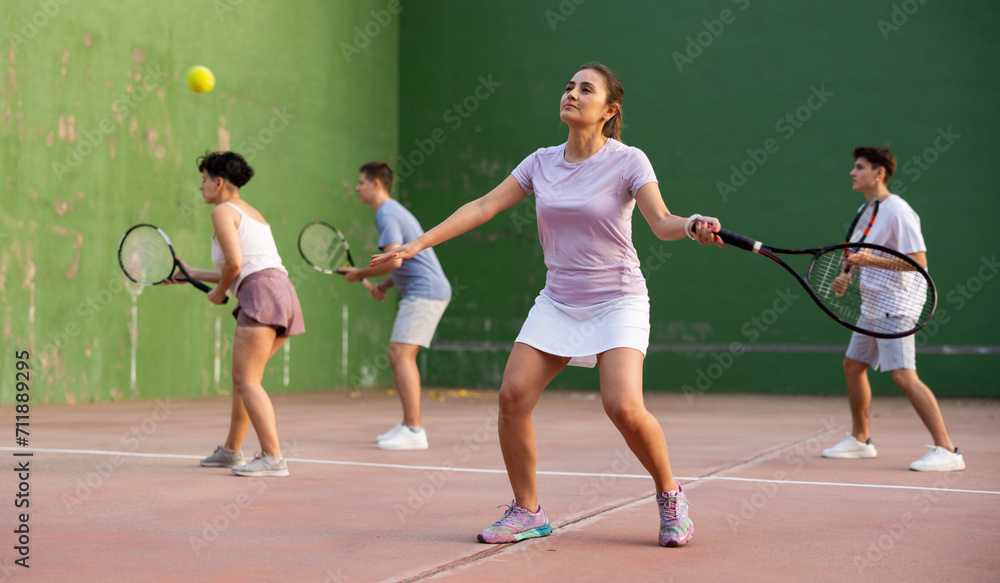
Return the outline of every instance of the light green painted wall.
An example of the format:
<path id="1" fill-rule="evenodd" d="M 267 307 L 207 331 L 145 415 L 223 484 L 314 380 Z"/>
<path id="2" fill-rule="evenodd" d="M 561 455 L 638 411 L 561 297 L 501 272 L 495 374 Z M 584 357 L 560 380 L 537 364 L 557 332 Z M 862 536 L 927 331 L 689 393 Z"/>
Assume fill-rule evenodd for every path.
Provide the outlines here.
<path id="1" fill-rule="evenodd" d="M 359 356 L 378 353 L 390 331 L 392 312 L 341 280 L 306 270 L 295 246 L 299 229 L 311 220 L 326 219 L 345 230 L 362 257 L 375 244 L 370 210 L 356 202 L 353 190 L 359 165 L 369 159 L 394 157 L 398 138 L 398 18 L 380 1 L 270 3 L 233 0 L 154 2 L 95 1 L 7 2 L 0 13 L 0 72 L 0 288 L 2 353 L 0 371 L 12 371 L 15 350 L 30 350 L 33 373 L 32 402 L 80 402 L 116 399 L 229 394 L 232 306 L 214 308 L 201 293 L 187 286 L 137 289 L 126 284 L 115 259 L 118 242 L 127 227 L 140 222 L 152 222 L 171 234 L 177 253 L 193 266 L 210 267 L 211 210 L 200 201 L 196 156 L 227 145 L 248 158 L 258 174 L 241 192 L 272 224 L 280 253 L 295 282 L 305 311 L 307 334 L 289 341 L 289 354 L 279 353 L 266 369 L 265 386 L 269 391 L 313 390 L 392 381 L 384 361 Z M 210 67 L 218 79 L 214 91 L 198 95 L 187 89 L 182 72 L 195 63 Z M 0 403 L 13 403 L 14 374 L 0 377 Z M 348 310 L 349 366 L 342 368 L 343 309 Z"/>

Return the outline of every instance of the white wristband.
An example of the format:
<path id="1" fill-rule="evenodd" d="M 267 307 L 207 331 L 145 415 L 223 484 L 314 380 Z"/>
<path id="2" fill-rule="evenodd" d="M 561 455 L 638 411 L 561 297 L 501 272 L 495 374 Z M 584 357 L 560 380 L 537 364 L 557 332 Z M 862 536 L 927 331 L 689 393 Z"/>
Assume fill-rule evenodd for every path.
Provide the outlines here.
<path id="1" fill-rule="evenodd" d="M 686 220 L 684 228 L 685 233 L 690 239 L 695 240 L 695 236 L 691 229 L 691 226 L 694 221 L 702 217 L 702 215 L 696 213 L 692 215 Z"/>

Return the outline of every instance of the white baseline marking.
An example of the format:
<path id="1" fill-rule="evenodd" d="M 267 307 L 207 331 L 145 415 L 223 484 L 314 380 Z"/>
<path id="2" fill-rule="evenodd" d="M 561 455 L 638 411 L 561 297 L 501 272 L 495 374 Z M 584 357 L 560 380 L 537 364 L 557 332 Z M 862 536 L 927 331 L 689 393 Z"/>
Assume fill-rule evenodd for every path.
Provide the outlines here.
<path id="1" fill-rule="evenodd" d="M 800 485 L 850 487 L 881 489 L 895 489 L 1000 495 L 1000 491 L 975 490 L 877 484 L 839 483 L 728 477 L 723 476 L 695 477 L 679 477 L 675 478 L 690 483 L 717 480 Z M 498 469 L 468 468 L 392 464 L 299 458 L 285 458 L 291 462 L 414 470 L 431 470 L 452 472 L 504 474 L 506 470 Z M 203 459 L 200 455 L 166 454 L 94 450 L 64 449 L 37 449 L 10 447 L 0 447 L 0 451 L 28 451 L 46 453 L 58 453 L 92 455 L 99 455 L 178 459 Z M 607 473 L 537 471 L 537 475 L 584 477 L 604 477 L 634 479 L 651 479 L 650 475 L 615 474 Z"/>

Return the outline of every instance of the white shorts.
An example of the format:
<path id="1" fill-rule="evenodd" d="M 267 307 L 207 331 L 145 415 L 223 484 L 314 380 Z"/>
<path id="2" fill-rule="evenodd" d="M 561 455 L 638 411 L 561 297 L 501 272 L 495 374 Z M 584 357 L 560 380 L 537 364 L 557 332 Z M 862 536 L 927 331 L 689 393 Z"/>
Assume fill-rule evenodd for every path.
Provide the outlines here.
<path id="1" fill-rule="evenodd" d="M 649 300 L 647 296 L 628 296 L 589 306 L 572 306 L 558 302 L 541 293 L 536 299 L 515 341 L 526 344 L 546 353 L 570 358 L 569 366 L 594 367 L 597 361 L 597 355 L 611 349 L 626 347 L 639 350 L 644 356 L 648 347 L 650 330 L 649 309 Z"/>
<path id="2" fill-rule="evenodd" d="M 417 345 L 428 348 L 434 335 L 437 326 L 450 301 L 446 300 L 435 300 L 423 298 L 404 298 L 399 302 L 398 309 L 391 336 L 390 342 Z"/>
<path id="3" fill-rule="evenodd" d="M 915 353 L 915 336 L 911 335 L 902 338 L 892 339 L 879 339 L 855 332 L 852 336 L 846 354 L 850 359 L 868 364 L 874 370 L 880 370 L 884 372 L 901 369 L 907 369 L 916 370 Z M 902 318 L 899 324 L 900 329 L 912 328 L 912 318 L 904 322 Z M 865 319 L 863 315 L 858 324 L 862 324 Z"/>

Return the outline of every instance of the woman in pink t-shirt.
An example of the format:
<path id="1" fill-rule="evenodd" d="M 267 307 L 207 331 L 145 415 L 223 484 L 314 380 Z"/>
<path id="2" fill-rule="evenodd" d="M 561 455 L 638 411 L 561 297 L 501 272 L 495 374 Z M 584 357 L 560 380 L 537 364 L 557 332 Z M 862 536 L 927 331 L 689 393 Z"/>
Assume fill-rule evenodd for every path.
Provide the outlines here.
<path id="1" fill-rule="evenodd" d="M 662 240 L 680 240 L 686 235 L 703 244 L 723 244 L 714 233 L 720 228 L 719 221 L 708 216 L 691 228 L 697 215 L 682 217 L 669 214 L 648 160 L 641 151 L 620 143 L 623 89 L 615 74 L 599 63 L 589 63 L 580 68 L 567 84 L 560 102 L 560 118 L 570 128 L 567 143 L 533 152 L 498 186 L 484 196 L 461 207 L 445 221 L 413 241 L 386 254 L 373 256 L 372 265 L 396 258 L 409 258 L 421 251 L 469 231 L 534 193 L 537 212 L 539 236 L 548 270 L 546 284 L 532 308 L 511 351 L 500 388 L 499 438 L 514 499 L 503 517 L 477 536 L 482 543 L 503 543 L 549 534 L 553 530 L 538 501 L 536 475 L 537 450 L 531 414 L 544 388 L 566 365 L 598 366 L 604 408 L 634 454 L 654 479 L 661 519 L 659 541 L 663 546 L 679 546 L 689 541 L 694 532 L 685 495 L 672 474 L 663 432 L 655 417 L 646 410 L 642 394 L 642 366 L 649 339 L 649 301 L 638 258 L 631 241 L 631 215 L 636 204 L 656 236 Z"/>

